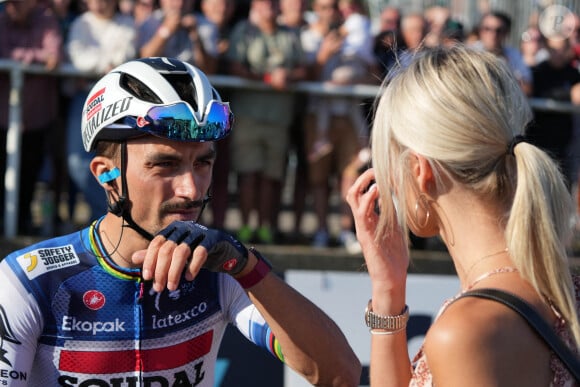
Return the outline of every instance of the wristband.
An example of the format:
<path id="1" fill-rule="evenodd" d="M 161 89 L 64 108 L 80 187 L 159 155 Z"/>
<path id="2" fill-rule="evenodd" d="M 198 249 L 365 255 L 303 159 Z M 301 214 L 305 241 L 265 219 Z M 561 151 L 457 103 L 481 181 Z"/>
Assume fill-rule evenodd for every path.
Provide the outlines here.
<path id="1" fill-rule="evenodd" d="M 235 278 L 242 287 L 242 288 L 246 289 L 250 288 L 254 286 L 258 283 L 271 271 L 272 267 L 270 263 L 253 247 L 249 248 L 249 250 L 258 260 L 256 264 L 250 272 L 241 277 Z"/>

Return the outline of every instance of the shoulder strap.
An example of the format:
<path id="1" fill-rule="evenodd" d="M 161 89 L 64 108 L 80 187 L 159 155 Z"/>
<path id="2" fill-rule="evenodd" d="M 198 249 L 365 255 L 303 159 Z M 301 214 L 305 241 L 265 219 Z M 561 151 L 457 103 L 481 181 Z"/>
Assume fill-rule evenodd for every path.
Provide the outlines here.
<path id="1" fill-rule="evenodd" d="M 496 301 L 504 304 L 520 314 L 538 333 L 559 357 L 577 381 L 580 381 L 580 361 L 576 355 L 572 352 L 556 334 L 553 329 L 530 305 L 520 298 L 508 292 L 496 289 L 475 289 L 462 294 L 459 298 L 471 296 L 484 298 Z"/>

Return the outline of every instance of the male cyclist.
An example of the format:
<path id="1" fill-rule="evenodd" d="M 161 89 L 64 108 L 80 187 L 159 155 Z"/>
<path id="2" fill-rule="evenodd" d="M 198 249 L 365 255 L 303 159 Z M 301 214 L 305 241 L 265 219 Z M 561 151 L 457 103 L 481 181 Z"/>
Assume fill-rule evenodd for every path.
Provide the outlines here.
<path id="1" fill-rule="evenodd" d="M 209 198 L 208 193 L 215 155 L 214 142 L 228 135 L 232 129 L 233 114 L 200 70 L 179 60 L 164 58 L 146 58 L 125 63 L 104 76 L 94 86 L 83 108 L 82 133 L 85 150 L 97 152 L 89 168 L 107 193 L 109 212 L 89 227 L 78 232 L 42 242 L 11 254 L 0 263 L 0 386 L 213 386 L 218 348 L 228 322 L 232 323 L 254 343 L 264 347 L 315 385 L 358 386 L 360 365 L 340 330 L 323 312 L 271 272 L 267 261 L 253 248 L 248 249 L 229 235 L 195 223 Z"/>

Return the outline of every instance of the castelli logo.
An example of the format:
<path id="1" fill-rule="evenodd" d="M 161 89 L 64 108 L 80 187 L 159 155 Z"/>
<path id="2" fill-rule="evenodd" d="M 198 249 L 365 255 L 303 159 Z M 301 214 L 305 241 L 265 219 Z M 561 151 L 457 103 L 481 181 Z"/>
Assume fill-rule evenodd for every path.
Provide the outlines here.
<path id="1" fill-rule="evenodd" d="M 222 266 L 225 271 L 230 271 L 234 268 L 237 263 L 237 259 L 236 258 L 232 258 L 224 263 L 223 266 Z"/>
<path id="2" fill-rule="evenodd" d="M 105 296 L 100 292 L 96 290 L 90 290 L 85 292 L 83 296 L 83 301 L 86 306 L 92 310 L 98 310 L 102 308 L 105 304 Z"/>

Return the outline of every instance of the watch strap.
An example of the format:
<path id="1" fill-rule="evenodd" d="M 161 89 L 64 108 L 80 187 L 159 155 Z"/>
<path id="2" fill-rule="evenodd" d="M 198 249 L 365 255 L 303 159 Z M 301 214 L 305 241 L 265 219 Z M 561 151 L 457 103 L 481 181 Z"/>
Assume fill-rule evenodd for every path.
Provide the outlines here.
<path id="1" fill-rule="evenodd" d="M 245 289 L 251 288 L 261 281 L 272 269 L 272 265 L 253 247 L 247 249 L 257 258 L 257 262 L 251 271 L 241 277 L 237 277 L 236 279 L 241 286 Z"/>
<path id="2" fill-rule="evenodd" d="M 367 326 L 371 329 L 381 329 L 387 331 L 392 331 L 392 332 L 401 330 L 405 328 L 409 319 L 409 310 L 406 304 L 404 309 L 400 315 L 390 316 L 386 316 L 375 314 L 372 310 L 372 300 L 369 300 L 367 307 L 365 311 L 365 322 Z"/>

